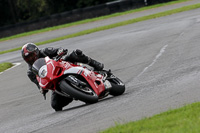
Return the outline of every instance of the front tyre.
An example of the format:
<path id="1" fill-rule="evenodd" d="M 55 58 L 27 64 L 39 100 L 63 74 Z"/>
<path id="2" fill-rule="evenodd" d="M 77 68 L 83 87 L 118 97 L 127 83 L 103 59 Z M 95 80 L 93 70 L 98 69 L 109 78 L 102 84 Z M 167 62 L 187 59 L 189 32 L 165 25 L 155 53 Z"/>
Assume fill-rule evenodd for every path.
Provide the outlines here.
<path id="1" fill-rule="evenodd" d="M 91 88 L 87 87 L 87 91 L 83 90 L 85 91 L 81 91 L 81 89 L 74 85 L 74 84 L 66 82 L 67 81 L 63 80 L 60 83 L 60 88 L 62 92 L 66 93 L 72 97 L 80 100 L 86 103 L 89 103 L 90 104 L 98 102 L 98 96 L 93 91 Z M 92 93 L 87 93 L 87 92 L 91 92 Z"/>

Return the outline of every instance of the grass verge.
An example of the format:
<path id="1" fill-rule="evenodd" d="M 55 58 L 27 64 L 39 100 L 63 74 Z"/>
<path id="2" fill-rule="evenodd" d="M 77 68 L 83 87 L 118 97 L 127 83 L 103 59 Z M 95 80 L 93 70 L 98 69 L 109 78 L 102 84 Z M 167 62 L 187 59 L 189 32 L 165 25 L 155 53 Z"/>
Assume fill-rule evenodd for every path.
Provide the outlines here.
<path id="1" fill-rule="evenodd" d="M 59 37 L 44 41 L 36 43 L 37 46 L 58 41 L 71 38 L 88 34 L 100 31 L 109 29 L 114 28 L 121 26 L 122 26 L 139 22 L 147 20 L 156 18 L 165 16 L 170 15 L 177 13 L 194 9 L 200 8 L 200 4 L 194 4 L 196 5 L 192 5 L 183 7 L 176 9 L 166 11 L 150 15 L 137 18 L 129 20 L 116 23 L 104 26 L 99 27 L 86 30 L 71 34 Z M 17 47 L 19 48 L 9 49 L 11 50 L 0 51 L 0 54 L 2 54 L 15 51 L 21 49 L 21 47 Z"/>
<path id="2" fill-rule="evenodd" d="M 119 124 L 116 124 L 116 126 L 101 132 L 102 133 L 199 133 L 200 131 L 200 103 L 195 103 L 188 105 L 178 109 L 172 110 L 156 115 L 152 117 L 143 119 L 135 122 L 131 122 L 123 125 Z"/>
<path id="3" fill-rule="evenodd" d="M 0 72 L 2 72 L 7 69 L 13 66 L 13 65 L 14 64 L 10 63 L 5 62 L 7 63 L 0 63 Z"/>
<path id="4" fill-rule="evenodd" d="M 170 5 L 183 2 L 190 1 L 192 0 L 176 0 L 174 1 L 173 1 L 165 3 L 158 4 L 154 5 L 141 8 L 136 9 L 123 12 L 111 14 L 112 15 L 108 15 L 100 17 L 89 19 L 84 20 L 71 23 L 55 26 L 42 29 L 28 32 L 15 35 L 9 37 L 1 38 L 0 37 L 0 41 L 4 41 L 13 39 L 17 38 L 31 35 L 41 33 L 55 30 L 68 27 L 78 25 L 87 23 L 101 20 L 106 19 L 113 17 L 124 15 L 128 14 L 142 11 L 155 8 L 163 6 Z"/>

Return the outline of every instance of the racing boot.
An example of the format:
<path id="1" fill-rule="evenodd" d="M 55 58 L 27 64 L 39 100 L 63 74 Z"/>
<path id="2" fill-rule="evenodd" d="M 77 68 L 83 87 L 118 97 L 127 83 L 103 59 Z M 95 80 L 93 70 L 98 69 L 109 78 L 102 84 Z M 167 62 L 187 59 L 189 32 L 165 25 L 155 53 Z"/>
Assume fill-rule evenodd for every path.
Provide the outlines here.
<path id="1" fill-rule="evenodd" d="M 89 63 L 87 64 L 91 66 L 95 69 L 93 70 L 99 71 L 103 70 L 104 66 L 104 64 L 97 61 L 88 57 L 89 59 Z"/>

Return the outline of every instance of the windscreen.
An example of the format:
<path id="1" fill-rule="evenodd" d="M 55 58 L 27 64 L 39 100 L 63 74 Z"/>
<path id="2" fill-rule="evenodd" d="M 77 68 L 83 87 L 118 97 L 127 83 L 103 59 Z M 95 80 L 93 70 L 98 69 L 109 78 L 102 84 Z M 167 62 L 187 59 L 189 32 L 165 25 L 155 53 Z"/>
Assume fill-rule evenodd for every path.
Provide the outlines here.
<path id="1" fill-rule="evenodd" d="M 40 58 L 36 60 L 32 66 L 32 70 L 34 74 L 35 73 L 37 76 L 39 73 L 39 71 L 42 66 L 46 65 L 46 63 L 45 58 Z"/>

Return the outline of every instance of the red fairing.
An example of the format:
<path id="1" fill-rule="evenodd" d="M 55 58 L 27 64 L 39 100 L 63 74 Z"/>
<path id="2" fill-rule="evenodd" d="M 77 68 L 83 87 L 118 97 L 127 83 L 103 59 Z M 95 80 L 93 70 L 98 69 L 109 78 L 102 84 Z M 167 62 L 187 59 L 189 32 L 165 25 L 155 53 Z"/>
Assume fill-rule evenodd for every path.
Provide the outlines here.
<path id="1" fill-rule="evenodd" d="M 56 89 L 56 85 L 58 81 L 57 80 L 59 77 L 63 75 L 65 69 L 67 69 L 71 67 L 71 65 L 67 62 L 62 62 L 64 61 L 58 62 L 57 62 L 53 60 L 52 60 L 48 57 L 46 57 L 45 60 L 46 60 L 47 68 L 47 73 L 46 77 L 42 78 L 38 76 L 37 77 L 38 82 L 39 80 L 39 84 L 43 89 L 47 89 L 54 90 Z"/>
<path id="2" fill-rule="evenodd" d="M 98 96 L 102 93 L 105 89 L 103 82 L 103 76 L 99 74 L 95 73 L 92 71 L 90 71 L 86 69 L 85 68 L 81 75 L 84 77 L 85 77 L 85 78 L 93 89 Z"/>
<path id="3" fill-rule="evenodd" d="M 84 77 L 89 84 L 98 96 L 102 93 L 105 89 L 103 81 L 103 77 L 102 75 L 89 70 L 80 66 L 72 64 L 68 62 L 64 61 L 55 61 L 51 59 L 48 57 L 45 58 L 46 64 L 47 72 L 46 76 L 42 78 L 38 76 L 37 75 L 37 79 L 38 81 L 40 86 L 44 89 L 56 90 L 56 87 L 58 83 L 58 78 L 65 74 L 78 74 Z"/>

